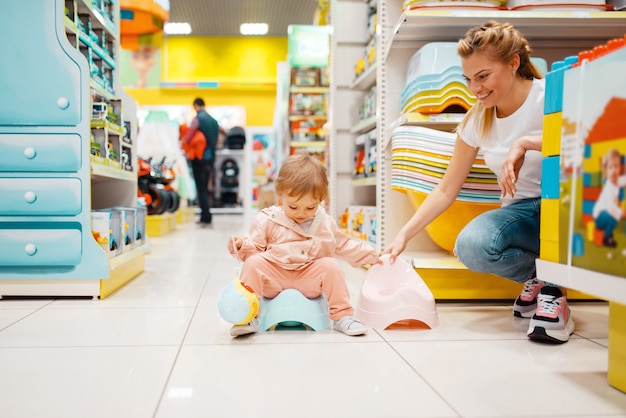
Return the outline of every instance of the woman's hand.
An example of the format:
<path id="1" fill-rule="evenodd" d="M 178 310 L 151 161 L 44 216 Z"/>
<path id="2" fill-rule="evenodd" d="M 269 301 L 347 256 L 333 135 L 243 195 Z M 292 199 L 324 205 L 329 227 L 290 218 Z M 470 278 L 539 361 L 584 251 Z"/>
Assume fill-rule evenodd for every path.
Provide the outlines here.
<path id="1" fill-rule="evenodd" d="M 405 239 L 399 234 L 394 238 L 391 244 L 386 249 L 382 251 L 381 255 L 390 254 L 390 261 L 392 265 L 399 254 L 401 254 L 405 249 L 407 244 Z"/>
<path id="2" fill-rule="evenodd" d="M 516 184 L 520 170 L 524 162 L 527 149 L 522 145 L 523 141 L 523 137 L 514 142 L 507 155 L 502 166 L 502 171 L 500 179 L 501 194 L 501 198 L 506 197 L 508 193 L 513 198 L 516 192 Z"/>

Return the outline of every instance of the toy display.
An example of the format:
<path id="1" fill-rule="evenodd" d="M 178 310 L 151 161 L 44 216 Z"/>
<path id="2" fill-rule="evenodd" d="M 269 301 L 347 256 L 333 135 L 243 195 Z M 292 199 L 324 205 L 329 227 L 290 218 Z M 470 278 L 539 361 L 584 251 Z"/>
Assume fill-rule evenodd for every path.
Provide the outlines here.
<path id="1" fill-rule="evenodd" d="M 245 131 L 242 127 L 237 126 L 230 128 L 227 133 L 225 141 L 225 148 L 230 149 L 243 149 L 246 141 L 246 135 Z"/>
<path id="2" fill-rule="evenodd" d="M 302 115 L 306 116 L 319 115 L 326 115 L 326 95 L 322 93 L 291 93 L 289 103 L 290 108 L 289 111 L 290 115 Z"/>
<path id="3" fill-rule="evenodd" d="M 259 301 L 253 290 L 243 282 L 237 278 L 226 285 L 219 293 L 217 305 L 219 315 L 223 320 L 236 325 L 242 325 L 251 321 L 257 314 L 259 310 Z"/>
<path id="4" fill-rule="evenodd" d="M 311 87 L 320 86 L 320 68 L 300 67 L 291 67 L 291 85 L 299 87 Z"/>
<path id="5" fill-rule="evenodd" d="M 560 227 L 558 234 L 559 256 L 557 261 L 586 269 L 626 278 L 626 121 L 624 117 L 626 110 L 626 80 L 613 76 L 626 68 L 626 48 L 622 46 L 609 54 L 582 55 L 591 59 L 582 63 L 580 54 L 578 62 L 563 71 L 562 104 L 562 129 L 560 155 L 544 157 L 544 167 L 549 166 L 544 175 L 546 186 L 542 184 L 544 199 L 555 188 L 556 196 L 562 204 L 557 207 Z M 549 141 L 554 141 L 558 137 L 551 137 Z M 553 179 L 560 179 L 560 183 L 555 183 Z M 548 235 L 547 229 L 541 234 Z"/>
<path id="6" fill-rule="evenodd" d="M 180 205 L 180 197 L 174 188 L 172 183 L 175 179 L 175 174 L 171 164 L 167 163 L 165 158 L 159 161 L 155 161 L 150 158 L 148 159 L 139 159 L 138 184 L 137 192 L 139 197 L 144 199 L 148 215 L 156 215 L 168 212 L 172 213 L 176 211 Z"/>
<path id="7" fill-rule="evenodd" d="M 238 203 L 239 175 L 239 167 L 236 161 L 231 158 L 226 158 L 221 164 L 220 169 L 221 173 L 220 182 L 220 200 L 223 205 L 234 205 Z"/>

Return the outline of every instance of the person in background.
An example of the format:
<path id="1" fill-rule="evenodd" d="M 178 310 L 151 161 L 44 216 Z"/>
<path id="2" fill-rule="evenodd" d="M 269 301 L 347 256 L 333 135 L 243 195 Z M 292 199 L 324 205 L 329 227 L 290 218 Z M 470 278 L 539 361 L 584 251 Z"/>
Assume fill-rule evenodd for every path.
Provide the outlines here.
<path id="1" fill-rule="evenodd" d="M 352 317 L 353 311 L 344 272 L 335 257 L 343 259 L 355 267 L 370 264 L 382 263 L 374 249 L 366 243 L 355 241 L 339 230 L 333 218 L 326 214 L 321 205 L 328 195 L 328 179 L 325 165 L 315 157 L 301 153 L 289 157 L 281 167 L 275 182 L 278 204 L 257 212 L 247 236 L 232 236 L 228 242 L 228 251 L 243 262 L 240 279 L 254 290 L 257 297 L 275 298 L 282 290 L 289 288 L 297 289 L 309 298 L 317 298 L 323 293 L 328 301 L 330 318 L 333 322 L 333 328 L 347 335 L 354 336 L 367 334 L 367 326 Z M 234 325 L 231 329 L 232 337 L 255 333 L 259 327 L 257 317 L 246 325 Z"/>
<path id="2" fill-rule="evenodd" d="M 472 28 L 458 42 L 457 50 L 461 58 L 463 75 L 468 87 L 478 100 L 458 126 L 455 147 L 449 166 L 441 182 L 431 193 L 384 251 L 393 261 L 406 247 L 408 242 L 451 205 L 459 193 L 480 148 L 483 152 L 486 164 L 497 176 L 501 189 L 501 207 L 481 214 L 467 224 L 457 237 L 454 251 L 461 262 L 471 270 L 483 273 L 492 273 L 525 285 L 514 303 L 513 312 L 516 318 L 530 318 L 527 335 L 530 339 L 558 343 L 566 342 L 575 329 L 564 289 L 537 278 L 535 262 L 540 249 L 541 155 L 545 83 L 540 72 L 530 60 L 530 48 L 526 39 L 511 25 L 492 21 Z"/>
<path id="3" fill-rule="evenodd" d="M 197 113 L 191 123 L 183 140 L 184 146 L 191 146 L 192 140 L 198 130 L 204 135 L 206 143 L 202 157 L 190 161 L 195 183 L 196 183 L 198 201 L 201 211 L 199 223 L 204 226 L 212 223 L 212 215 L 210 210 L 209 189 L 208 191 L 209 183 L 213 175 L 216 150 L 216 144 L 220 128 L 218 122 L 210 115 L 205 111 L 205 101 L 201 98 L 196 98 L 193 102 L 194 109 Z"/>

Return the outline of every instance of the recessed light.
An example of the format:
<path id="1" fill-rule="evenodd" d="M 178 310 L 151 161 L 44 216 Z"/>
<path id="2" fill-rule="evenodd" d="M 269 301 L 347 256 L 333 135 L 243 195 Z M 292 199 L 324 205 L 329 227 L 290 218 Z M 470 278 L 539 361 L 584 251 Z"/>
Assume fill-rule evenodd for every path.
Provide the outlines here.
<path id="1" fill-rule="evenodd" d="M 191 33 L 191 27 L 189 23 L 185 22 L 167 22 L 164 26 L 164 32 L 169 35 L 187 35 Z"/>
<path id="2" fill-rule="evenodd" d="M 240 33 L 243 35 L 264 35 L 268 33 L 268 23 L 244 23 L 240 25 Z"/>

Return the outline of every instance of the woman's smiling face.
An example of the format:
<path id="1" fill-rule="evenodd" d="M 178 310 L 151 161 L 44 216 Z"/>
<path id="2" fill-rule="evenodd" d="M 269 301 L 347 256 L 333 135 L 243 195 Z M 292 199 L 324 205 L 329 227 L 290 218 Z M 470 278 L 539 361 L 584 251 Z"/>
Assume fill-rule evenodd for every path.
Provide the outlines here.
<path id="1" fill-rule="evenodd" d="M 516 77 L 515 72 L 517 67 L 514 62 L 507 64 L 494 60 L 486 52 L 478 52 L 462 59 L 463 76 L 469 89 L 482 103 L 485 108 L 490 108 L 496 106 L 505 102 L 510 95 Z"/>

